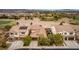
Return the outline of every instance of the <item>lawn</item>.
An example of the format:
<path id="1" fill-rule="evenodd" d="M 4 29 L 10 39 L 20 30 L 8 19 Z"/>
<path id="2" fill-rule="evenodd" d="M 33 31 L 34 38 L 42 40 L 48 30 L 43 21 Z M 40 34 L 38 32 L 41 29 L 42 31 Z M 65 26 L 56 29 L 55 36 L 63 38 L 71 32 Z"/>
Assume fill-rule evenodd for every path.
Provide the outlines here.
<path id="1" fill-rule="evenodd" d="M 12 21 L 0 21 L 0 25 L 5 24 L 7 24 L 11 22 Z"/>
<path id="2" fill-rule="evenodd" d="M 41 21 L 54 21 L 54 17 L 41 17 Z"/>
<path id="3" fill-rule="evenodd" d="M 71 23 L 69 24 L 75 25 L 79 25 L 79 21 L 77 20 L 73 20 L 69 22 Z"/>
<path id="4" fill-rule="evenodd" d="M 75 20 L 78 20 L 79 22 L 79 16 L 75 16 Z"/>
<path id="5" fill-rule="evenodd" d="M 0 19 L 0 28 L 3 28 L 7 25 L 14 25 L 15 23 L 16 22 L 12 19 Z"/>

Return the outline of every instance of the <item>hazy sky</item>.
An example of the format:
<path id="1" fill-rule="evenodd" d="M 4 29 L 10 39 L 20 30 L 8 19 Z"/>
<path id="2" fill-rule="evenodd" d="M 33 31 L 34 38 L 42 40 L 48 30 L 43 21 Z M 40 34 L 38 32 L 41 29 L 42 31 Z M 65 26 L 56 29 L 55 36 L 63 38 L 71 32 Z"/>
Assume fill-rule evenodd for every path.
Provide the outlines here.
<path id="1" fill-rule="evenodd" d="M 79 0 L 0 0 L 0 9 L 8 9 L 6 8 L 13 9 L 20 9 L 18 8 L 23 9 L 79 9 Z"/>

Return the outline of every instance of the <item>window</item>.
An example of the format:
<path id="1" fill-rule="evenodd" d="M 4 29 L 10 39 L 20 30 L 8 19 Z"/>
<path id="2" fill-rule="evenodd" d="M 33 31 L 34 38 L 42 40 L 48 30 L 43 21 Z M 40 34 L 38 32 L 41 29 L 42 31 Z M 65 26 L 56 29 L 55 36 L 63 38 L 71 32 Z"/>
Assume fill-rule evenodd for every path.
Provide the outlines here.
<path id="1" fill-rule="evenodd" d="M 71 33 L 70 31 L 70 35 L 73 35 L 72 31 Z"/>
<path id="2" fill-rule="evenodd" d="M 67 33 L 63 33 L 66 35 L 67 35 Z"/>
<path id="3" fill-rule="evenodd" d="M 22 26 L 18 29 L 24 30 L 27 29 L 27 26 Z"/>
<path id="4" fill-rule="evenodd" d="M 13 33 L 9 33 L 12 35 L 13 35 Z"/>
<path id="5" fill-rule="evenodd" d="M 67 37 L 65 37 L 65 40 L 67 40 Z"/>

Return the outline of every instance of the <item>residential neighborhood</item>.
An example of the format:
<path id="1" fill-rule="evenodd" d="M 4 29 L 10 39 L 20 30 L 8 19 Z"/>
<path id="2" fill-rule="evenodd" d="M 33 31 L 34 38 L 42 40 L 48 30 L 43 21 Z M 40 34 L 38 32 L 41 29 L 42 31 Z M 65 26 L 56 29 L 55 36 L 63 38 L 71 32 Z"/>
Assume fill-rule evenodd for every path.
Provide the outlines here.
<path id="1" fill-rule="evenodd" d="M 66 13 L 62 12 L 64 13 L 54 12 L 50 13 L 50 11 L 46 13 L 34 12 L 36 13 L 32 12 L 34 13 L 30 12 L 32 13 L 23 13 L 25 12 L 21 13 L 0 13 L 0 38 L 1 36 L 0 41 L 0 49 L 2 50 L 6 49 L 7 50 L 15 50 L 19 49 L 17 50 L 22 49 L 20 50 L 25 49 L 79 49 L 79 20 L 78 16 L 79 18 L 79 13 L 74 14 L 76 13 L 72 12 L 74 13 L 68 13 L 68 12 Z"/>

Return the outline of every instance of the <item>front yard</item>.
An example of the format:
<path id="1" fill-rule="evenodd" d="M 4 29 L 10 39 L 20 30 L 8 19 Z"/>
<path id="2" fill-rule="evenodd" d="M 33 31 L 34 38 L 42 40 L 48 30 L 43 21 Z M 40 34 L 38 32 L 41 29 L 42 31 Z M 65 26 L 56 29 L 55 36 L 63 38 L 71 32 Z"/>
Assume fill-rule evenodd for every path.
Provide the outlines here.
<path id="1" fill-rule="evenodd" d="M 29 36 L 27 36 L 23 38 L 24 46 L 29 46 L 30 42 L 31 44 L 32 38 Z"/>
<path id="2" fill-rule="evenodd" d="M 48 35 L 48 38 L 42 37 L 37 38 L 37 40 L 35 40 L 39 43 L 36 45 L 41 46 L 54 46 L 52 45 L 57 46 L 63 46 L 64 44 L 64 42 L 61 35 L 60 34 L 57 34 L 53 35 Z M 24 45 L 25 46 L 29 46 L 32 40 L 33 39 L 29 36 L 27 36 L 23 39 Z"/>
<path id="3" fill-rule="evenodd" d="M 64 43 L 63 38 L 60 34 L 50 34 L 49 33 L 48 38 L 40 37 L 38 40 L 38 46 L 54 46 L 52 45 L 59 46 L 63 46 Z"/>

